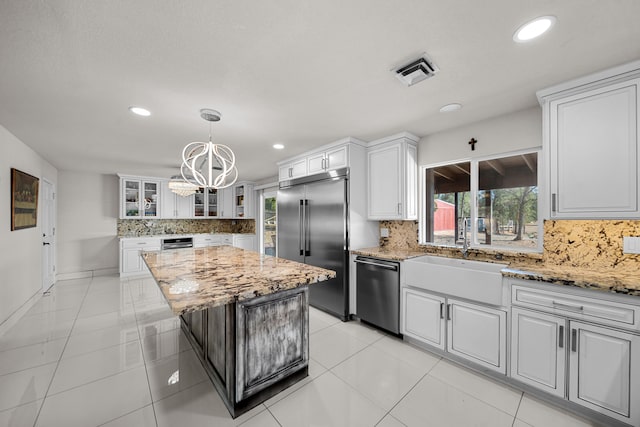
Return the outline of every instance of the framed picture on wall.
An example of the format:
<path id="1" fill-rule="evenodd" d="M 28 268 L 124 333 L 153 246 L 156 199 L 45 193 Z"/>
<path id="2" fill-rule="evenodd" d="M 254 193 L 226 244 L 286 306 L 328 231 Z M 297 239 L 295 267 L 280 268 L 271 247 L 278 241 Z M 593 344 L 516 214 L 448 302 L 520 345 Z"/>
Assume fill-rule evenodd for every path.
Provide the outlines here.
<path id="1" fill-rule="evenodd" d="M 39 179 L 31 175 L 12 168 L 11 171 L 11 231 L 15 230 L 36 227 L 37 219 L 38 189 L 39 191 Z"/>

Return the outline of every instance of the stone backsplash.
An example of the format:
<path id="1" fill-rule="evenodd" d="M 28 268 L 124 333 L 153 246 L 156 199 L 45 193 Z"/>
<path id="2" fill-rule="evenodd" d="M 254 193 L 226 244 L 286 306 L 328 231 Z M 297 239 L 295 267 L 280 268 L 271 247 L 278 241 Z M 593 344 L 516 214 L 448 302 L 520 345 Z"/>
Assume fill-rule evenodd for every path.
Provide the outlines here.
<path id="1" fill-rule="evenodd" d="M 469 259 L 515 261 L 521 263 L 543 264 L 598 270 L 615 268 L 629 273 L 640 272 L 640 255 L 622 253 L 623 236 L 640 236 L 640 221 L 636 220 L 546 220 L 544 226 L 543 253 L 515 252 L 508 252 L 492 249 L 470 249 Z M 418 245 L 418 223 L 414 221 L 379 221 L 379 227 L 389 229 L 389 238 L 380 238 L 380 247 L 395 250 L 420 250 L 426 253 L 456 257 L 461 256 L 459 248 L 425 245 Z"/>
<path id="2" fill-rule="evenodd" d="M 640 254 L 623 254 L 623 236 L 640 236 L 640 221 L 636 220 L 549 220 L 544 222 L 544 250 L 543 255 L 545 263 L 598 270 L 614 268 L 632 272 L 640 272 Z"/>
<path id="3" fill-rule="evenodd" d="M 380 237 L 379 245 L 384 248 L 396 250 L 411 250 L 419 248 L 418 239 L 418 221 L 396 221 L 386 220 L 379 222 L 379 229 L 386 228 L 389 230 L 389 237 Z"/>
<path id="4" fill-rule="evenodd" d="M 256 228 L 254 219 L 144 219 L 120 219 L 117 223 L 117 233 L 118 237 L 127 237 L 172 234 L 188 234 L 211 233 L 255 233 Z"/>

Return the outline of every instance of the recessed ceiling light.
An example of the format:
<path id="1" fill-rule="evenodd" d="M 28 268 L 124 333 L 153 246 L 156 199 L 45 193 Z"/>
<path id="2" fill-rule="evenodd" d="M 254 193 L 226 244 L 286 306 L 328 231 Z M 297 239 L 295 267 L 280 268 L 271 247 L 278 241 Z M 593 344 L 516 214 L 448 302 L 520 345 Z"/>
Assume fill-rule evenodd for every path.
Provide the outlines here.
<path id="1" fill-rule="evenodd" d="M 462 105 L 458 103 L 450 103 L 452 104 L 448 104 L 441 107 L 439 111 L 442 113 L 451 112 L 459 110 L 462 108 Z"/>
<path id="2" fill-rule="evenodd" d="M 280 143 L 277 143 L 273 145 L 274 150 L 275 149 L 279 149 L 278 150 L 284 149 L 284 145 Z"/>
<path id="3" fill-rule="evenodd" d="M 142 107 L 132 106 L 130 106 L 129 109 L 131 112 L 137 115 L 144 116 L 146 117 L 151 115 L 150 111 Z"/>
<path id="4" fill-rule="evenodd" d="M 513 40 L 519 43 L 526 42 L 538 37 L 547 31 L 552 27 L 556 20 L 555 16 L 542 16 L 526 23 L 517 29 L 513 36 Z"/>

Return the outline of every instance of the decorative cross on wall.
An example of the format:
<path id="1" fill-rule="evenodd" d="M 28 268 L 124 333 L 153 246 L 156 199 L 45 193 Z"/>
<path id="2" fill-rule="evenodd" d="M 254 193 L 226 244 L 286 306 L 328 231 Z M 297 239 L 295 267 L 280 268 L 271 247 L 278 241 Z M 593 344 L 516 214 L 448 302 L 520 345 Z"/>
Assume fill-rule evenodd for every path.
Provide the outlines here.
<path id="1" fill-rule="evenodd" d="M 475 149 L 475 145 L 478 141 L 474 138 L 470 138 L 472 139 L 467 143 L 471 145 L 471 148 L 473 152 Z"/>

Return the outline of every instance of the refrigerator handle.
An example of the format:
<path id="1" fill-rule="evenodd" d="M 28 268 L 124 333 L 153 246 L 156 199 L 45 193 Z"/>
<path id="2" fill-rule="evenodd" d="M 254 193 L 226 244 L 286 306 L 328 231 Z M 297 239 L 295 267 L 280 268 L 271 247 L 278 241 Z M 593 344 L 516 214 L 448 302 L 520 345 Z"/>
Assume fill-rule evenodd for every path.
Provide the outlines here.
<path id="1" fill-rule="evenodd" d="M 298 243 L 299 251 L 299 255 L 302 256 L 304 255 L 303 236 L 304 224 L 303 205 L 304 201 L 303 200 L 299 200 L 299 245 Z"/>
<path id="2" fill-rule="evenodd" d="M 305 233 L 305 250 L 304 254 L 305 256 L 309 256 L 311 255 L 310 250 L 310 225 L 309 204 L 309 200 L 305 198 L 304 202 L 305 206 L 305 227 L 304 225 Z"/>

